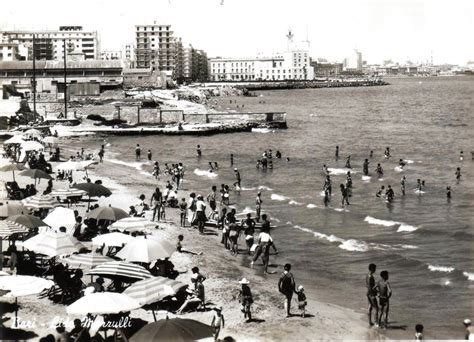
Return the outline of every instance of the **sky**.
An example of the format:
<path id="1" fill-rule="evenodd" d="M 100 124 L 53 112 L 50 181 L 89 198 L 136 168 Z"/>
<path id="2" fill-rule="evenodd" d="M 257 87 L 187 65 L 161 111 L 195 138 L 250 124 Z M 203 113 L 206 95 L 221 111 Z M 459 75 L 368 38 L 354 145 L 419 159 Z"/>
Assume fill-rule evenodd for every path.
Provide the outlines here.
<path id="1" fill-rule="evenodd" d="M 149 23 L 170 24 L 176 36 L 182 37 L 184 43 L 206 51 L 209 57 L 251 57 L 261 53 L 266 55 L 286 50 L 287 46 L 286 34 L 290 28 L 294 32 L 294 42 L 310 40 L 310 55 L 314 58 L 324 58 L 330 61 L 341 61 L 357 49 L 362 52 L 363 60 L 370 64 L 380 63 L 388 59 L 402 63 L 407 61 L 422 62 L 432 59 L 437 64 L 445 63 L 462 64 L 474 59 L 474 46 L 472 39 L 474 32 L 474 0 L 260 0 L 83 0 L 77 1 L 55 0 L 26 0 L 16 1 L 0 0 L 0 30 L 21 29 L 55 29 L 61 25 L 78 25 L 87 30 L 98 31 L 101 39 L 101 49 L 119 50 L 123 44 L 134 41 L 134 26 Z"/>

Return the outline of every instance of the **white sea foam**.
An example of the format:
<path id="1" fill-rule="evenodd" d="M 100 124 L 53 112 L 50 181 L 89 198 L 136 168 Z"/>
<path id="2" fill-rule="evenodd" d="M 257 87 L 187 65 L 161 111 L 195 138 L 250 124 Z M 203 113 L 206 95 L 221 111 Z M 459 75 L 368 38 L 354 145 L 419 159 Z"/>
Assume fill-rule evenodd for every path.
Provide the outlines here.
<path id="1" fill-rule="evenodd" d="M 474 274 L 472 271 L 471 273 L 467 272 L 463 272 L 463 275 L 469 279 L 467 280 L 474 281 Z"/>
<path id="2" fill-rule="evenodd" d="M 387 226 L 388 227 L 396 225 L 402 223 L 395 221 L 383 220 L 368 216 L 365 217 L 364 221 L 369 223 L 370 224 Z"/>
<path id="3" fill-rule="evenodd" d="M 413 191 L 417 194 L 423 194 L 427 192 L 420 190 L 416 189 Z"/>
<path id="4" fill-rule="evenodd" d="M 259 133 L 265 133 L 263 134 L 274 132 L 274 131 L 267 128 L 252 128 L 252 132 Z"/>
<path id="5" fill-rule="evenodd" d="M 414 226 L 402 223 L 398 229 L 397 228 L 397 232 L 412 232 L 417 230 L 418 228 Z"/>
<path id="6" fill-rule="evenodd" d="M 303 205 L 303 203 L 298 202 L 294 200 L 290 200 L 289 203 L 291 205 Z"/>
<path id="7" fill-rule="evenodd" d="M 288 199 L 288 198 L 282 195 L 274 194 L 272 194 L 271 197 L 272 200 L 279 201 L 284 201 Z"/>
<path id="8" fill-rule="evenodd" d="M 318 206 L 314 204 L 308 204 L 307 207 L 308 208 L 312 209 L 313 208 L 317 208 Z"/>
<path id="9" fill-rule="evenodd" d="M 333 242 L 338 242 L 343 243 L 346 241 L 334 235 L 327 235 L 322 233 L 316 232 L 308 228 L 302 227 L 298 225 L 295 225 L 294 228 L 295 228 L 308 233 L 313 234 L 313 236 L 319 239 L 328 240 L 326 241 Z"/>
<path id="10" fill-rule="evenodd" d="M 412 160 L 404 160 L 404 162 L 406 162 L 408 164 L 412 164 L 415 162 Z"/>
<path id="11" fill-rule="evenodd" d="M 257 189 L 254 187 L 241 187 L 240 190 L 243 191 L 253 191 Z"/>
<path id="12" fill-rule="evenodd" d="M 339 245 L 339 248 L 350 251 L 367 252 L 369 249 L 369 247 L 365 242 L 353 239 L 350 239 L 345 241 Z"/>
<path id="13" fill-rule="evenodd" d="M 395 166 L 397 167 L 394 167 L 394 171 L 399 172 L 403 172 L 404 171 L 403 167 L 399 166 Z"/>
<path id="14" fill-rule="evenodd" d="M 272 191 L 273 189 L 269 187 L 261 185 L 261 186 L 258 187 L 259 191 L 260 190 Z"/>
<path id="15" fill-rule="evenodd" d="M 363 176 L 362 175 L 361 180 L 365 182 L 370 182 L 371 178 L 370 176 Z"/>
<path id="16" fill-rule="evenodd" d="M 329 174 L 334 175 L 343 175 L 347 174 L 348 171 L 350 171 L 352 175 L 353 174 L 357 172 L 352 170 L 353 169 L 343 168 L 328 168 Z"/>
<path id="17" fill-rule="evenodd" d="M 378 178 L 378 181 L 382 181 L 380 182 L 384 181 L 384 178 Z"/>
<path id="18" fill-rule="evenodd" d="M 335 208 L 333 209 L 337 212 L 351 212 L 347 209 L 343 208 Z"/>
<path id="19" fill-rule="evenodd" d="M 123 165 L 128 167 L 133 168 L 139 171 L 142 171 L 143 163 L 139 162 L 126 162 L 121 160 L 115 159 L 107 159 L 108 162 L 111 162 L 115 164 Z"/>
<path id="20" fill-rule="evenodd" d="M 397 248 L 406 249 L 418 249 L 418 246 L 411 245 L 401 244 L 402 245 L 398 245 L 394 246 Z"/>
<path id="21" fill-rule="evenodd" d="M 429 263 L 428 268 L 429 270 L 435 272 L 435 271 L 440 272 L 450 273 L 454 271 L 456 269 L 453 267 L 444 266 L 434 265 L 430 265 Z"/>
<path id="22" fill-rule="evenodd" d="M 325 192 L 323 191 L 322 191 L 318 194 L 322 197 L 326 196 L 325 195 Z"/>
<path id="23" fill-rule="evenodd" d="M 218 174 L 214 172 L 211 172 L 207 170 L 195 169 L 193 173 L 199 176 L 204 176 L 210 178 L 214 178 L 218 176 Z"/>

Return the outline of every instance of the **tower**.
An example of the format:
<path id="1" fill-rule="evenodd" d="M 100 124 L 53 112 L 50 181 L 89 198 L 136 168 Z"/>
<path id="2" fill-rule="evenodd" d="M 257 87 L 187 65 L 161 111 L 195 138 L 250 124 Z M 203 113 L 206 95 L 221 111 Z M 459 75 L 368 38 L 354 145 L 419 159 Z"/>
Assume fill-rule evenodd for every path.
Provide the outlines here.
<path id="1" fill-rule="evenodd" d="M 287 40 L 287 51 L 290 51 L 291 47 L 292 49 L 293 44 L 293 40 L 294 34 L 292 32 L 291 27 L 288 31 L 287 36 L 286 34 Z"/>

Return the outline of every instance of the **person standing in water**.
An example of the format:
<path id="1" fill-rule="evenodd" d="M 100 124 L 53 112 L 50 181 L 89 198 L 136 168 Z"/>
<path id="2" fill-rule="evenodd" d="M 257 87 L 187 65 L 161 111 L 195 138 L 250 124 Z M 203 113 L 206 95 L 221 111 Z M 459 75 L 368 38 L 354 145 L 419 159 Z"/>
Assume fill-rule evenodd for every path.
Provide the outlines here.
<path id="1" fill-rule="evenodd" d="M 448 201 L 451 200 L 451 187 L 449 186 L 447 186 L 446 193 Z"/>
<path id="2" fill-rule="evenodd" d="M 136 159 L 137 161 L 140 160 L 141 154 L 141 148 L 139 144 L 137 144 L 135 149 Z"/>
<path id="3" fill-rule="evenodd" d="M 365 159 L 363 165 L 363 172 L 365 176 L 368 176 L 369 170 L 369 160 L 367 159 Z"/>
<path id="4" fill-rule="evenodd" d="M 236 189 L 237 190 L 241 190 L 241 178 L 240 173 L 237 168 L 234 168 L 235 178 L 236 176 L 236 182 L 233 183 L 233 184 Z"/>
<path id="5" fill-rule="evenodd" d="M 200 145 L 197 145 L 197 150 L 196 148 L 197 156 L 200 157 L 202 156 L 202 151 Z"/>
<path id="6" fill-rule="evenodd" d="M 233 166 L 234 162 L 234 156 L 231 152 L 230 157 L 230 165 Z"/>
<path id="7" fill-rule="evenodd" d="M 403 196 L 405 195 L 406 185 L 406 176 L 403 176 L 401 179 L 401 191 Z"/>
<path id="8" fill-rule="evenodd" d="M 394 198 L 394 192 L 392 188 L 391 189 L 391 185 L 388 185 L 388 187 L 386 191 L 385 196 L 387 201 L 392 202 Z"/>
<path id="9" fill-rule="evenodd" d="M 457 167 L 455 174 L 457 183 L 459 183 L 461 179 L 461 171 L 460 167 Z"/>
<path id="10" fill-rule="evenodd" d="M 336 146 L 335 157 L 336 160 L 340 159 L 339 158 L 339 146 Z"/>
<path id="11" fill-rule="evenodd" d="M 344 204 L 350 205 L 349 201 L 348 200 L 348 191 L 344 184 L 340 184 L 341 195 L 342 197 L 341 204 L 343 208 L 346 205 Z"/>
<path id="12" fill-rule="evenodd" d="M 464 160 L 464 156 L 463 151 L 460 151 L 460 156 L 459 157 L 460 161 L 463 161 Z"/>
<path id="13" fill-rule="evenodd" d="M 371 326 L 378 322 L 378 305 L 376 295 L 377 297 L 377 293 L 375 290 L 375 281 L 374 274 L 376 270 L 376 265 L 372 263 L 367 267 L 369 271 L 366 277 L 367 296 L 368 302 L 368 313 L 369 325 Z M 372 312 L 375 308 L 375 316 L 373 321 L 372 320 Z"/>
<path id="14" fill-rule="evenodd" d="M 261 208 L 263 202 L 261 198 L 261 191 L 258 191 L 255 203 L 256 205 L 256 222 L 260 222 Z"/>
<path id="15" fill-rule="evenodd" d="M 388 147 L 386 147 L 386 149 L 384 153 L 384 156 L 387 158 L 391 157 L 390 156 L 390 148 Z"/>
<path id="16" fill-rule="evenodd" d="M 324 190 L 328 192 L 329 198 L 332 196 L 332 183 L 329 175 L 327 175 L 326 178 L 324 186 Z"/>
<path id="17" fill-rule="evenodd" d="M 370 150 L 369 157 L 371 160 L 373 157 L 373 150 Z"/>
<path id="18" fill-rule="evenodd" d="M 346 160 L 346 162 L 345 167 L 351 169 L 352 167 L 351 168 L 350 160 L 351 156 L 349 155 Z"/>
<path id="19" fill-rule="evenodd" d="M 244 229 L 244 232 L 247 248 L 248 253 L 250 256 L 251 252 L 251 247 L 253 246 L 254 242 L 255 225 L 255 221 L 251 218 L 251 213 L 247 213 L 246 217 L 247 218 L 242 221 L 241 225 Z"/>
<path id="20" fill-rule="evenodd" d="M 384 173 L 383 170 L 383 169 L 380 163 L 378 163 L 375 171 L 376 171 L 378 178 L 382 178 Z"/>
<path id="21" fill-rule="evenodd" d="M 148 161 L 152 161 L 152 151 L 150 149 L 147 151 L 147 155 Z"/>

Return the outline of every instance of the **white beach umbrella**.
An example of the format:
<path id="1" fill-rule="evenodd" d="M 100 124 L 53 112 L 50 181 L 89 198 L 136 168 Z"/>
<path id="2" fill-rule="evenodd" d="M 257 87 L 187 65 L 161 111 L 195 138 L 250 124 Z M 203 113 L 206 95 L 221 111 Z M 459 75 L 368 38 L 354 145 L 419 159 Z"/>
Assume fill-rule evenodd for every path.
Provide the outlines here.
<path id="1" fill-rule="evenodd" d="M 36 129 L 32 128 L 24 132 L 23 135 L 27 137 L 34 137 L 39 138 L 43 136 L 42 132 Z"/>
<path id="2" fill-rule="evenodd" d="M 111 225 L 109 227 L 110 230 L 128 231 L 129 232 L 144 231 L 153 229 L 157 227 L 157 223 L 142 217 L 129 217 L 118 220 Z"/>
<path id="3" fill-rule="evenodd" d="M 22 143 L 21 144 L 20 146 L 23 151 L 39 151 L 44 150 L 44 146 L 40 143 L 35 141 L 26 141 Z"/>
<path id="4" fill-rule="evenodd" d="M 60 232 L 46 231 L 35 236 L 23 242 L 23 247 L 34 252 L 52 257 L 56 256 L 61 255 L 71 254 L 77 252 L 86 246 L 82 244 L 75 238 L 70 235 Z"/>
<path id="5" fill-rule="evenodd" d="M 45 289 L 51 288 L 55 283 L 51 280 L 32 276 L 20 275 L 12 275 L 8 276 L 0 276 L 0 289 L 11 291 L 4 296 L 7 297 L 17 297 L 21 296 L 34 295 L 39 293 Z"/>
<path id="6" fill-rule="evenodd" d="M 132 262 L 144 262 L 146 263 L 154 261 L 158 259 L 163 259 L 171 256 L 175 249 L 173 245 L 162 239 L 158 240 L 159 239 L 136 238 L 125 245 L 116 255 L 119 258 Z"/>
<path id="7" fill-rule="evenodd" d="M 3 142 L 4 145 L 11 144 L 21 144 L 25 142 L 21 135 L 14 135 L 14 136 L 8 139 Z"/>
<path id="8" fill-rule="evenodd" d="M 134 238 L 134 237 L 122 233 L 114 232 L 113 233 L 109 233 L 100 235 L 97 236 L 92 239 L 92 244 L 97 246 L 101 246 L 105 244 L 105 246 L 112 247 L 120 247 L 125 244 L 135 239 Z"/>
<path id="9" fill-rule="evenodd" d="M 51 211 L 46 217 L 43 221 L 50 226 L 53 230 L 58 231 L 60 227 L 65 227 L 68 234 L 73 234 L 72 230 L 76 222 L 75 218 L 74 211 L 70 209 L 62 207 L 57 207 Z"/>
<path id="10" fill-rule="evenodd" d="M 86 295 L 70 305 L 66 309 L 67 313 L 71 315 L 101 314 L 116 314 L 122 312 L 127 312 L 140 308 L 140 303 L 136 300 L 122 293 L 106 292 L 101 292 L 99 293 L 94 293 Z"/>
<path id="11" fill-rule="evenodd" d="M 52 136 L 48 136 L 42 139 L 42 141 L 43 143 L 48 144 L 55 145 L 59 143 L 59 138 Z"/>
<path id="12" fill-rule="evenodd" d="M 57 167 L 58 170 L 69 171 L 83 171 L 86 169 L 85 168 L 81 163 L 77 161 L 69 160 L 70 161 L 63 162 L 58 164 Z"/>

